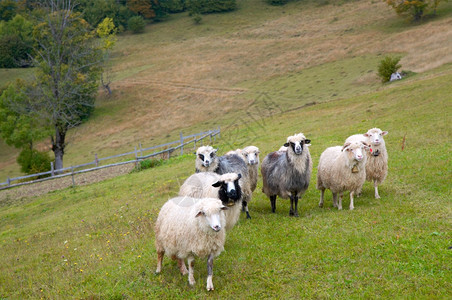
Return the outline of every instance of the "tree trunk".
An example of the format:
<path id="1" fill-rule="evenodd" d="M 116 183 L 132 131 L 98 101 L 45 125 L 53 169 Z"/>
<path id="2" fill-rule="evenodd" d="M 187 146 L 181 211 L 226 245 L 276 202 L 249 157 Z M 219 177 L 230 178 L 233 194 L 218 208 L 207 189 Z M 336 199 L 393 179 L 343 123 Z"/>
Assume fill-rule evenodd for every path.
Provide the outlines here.
<path id="1" fill-rule="evenodd" d="M 52 151 L 54 152 L 55 160 L 55 168 L 57 171 L 63 168 L 63 159 L 64 151 L 66 144 L 65 145 L 65 140 L 67 129 L 63 127 L 61 129 L 59 125 L 55 126 L 55 140 L 52 136 Z M 56 172 L 59 173 L 61 172 Z"/>

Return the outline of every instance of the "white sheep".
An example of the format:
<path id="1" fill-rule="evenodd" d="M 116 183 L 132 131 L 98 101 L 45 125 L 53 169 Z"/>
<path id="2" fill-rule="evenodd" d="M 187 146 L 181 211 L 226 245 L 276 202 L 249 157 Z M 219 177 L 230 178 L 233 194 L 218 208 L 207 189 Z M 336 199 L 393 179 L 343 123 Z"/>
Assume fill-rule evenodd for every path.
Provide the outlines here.
<path id="1" fill-rule="evenodd" d="M 202 258 L 207 257 L 207 266 L 208 270 L 207 285 L 207 290 L 210 291 L 214 289 L 212 280 L 213 274 L 213 259 L 219 255 L 224 249 L 225 237 L 225 219 L 223 210 L 226 209 L 219 199 L 207 198 L 200 199 L 185 197 L 178 197 L 169 200 L 162 206 L 155 225 L 155 244 L 158 256 L 156 274 L 161 272 L 163 258 L 165 254 L 169 257 L 178 260 L 178 265 L 182 274 L 185 275 L 188 273 L 188 280 L 190 285 L 195 285 L 194 272 L 194 262 L 195 256 Z M 188 272 L 185 264 L 186 258 L 189 267 Z"/>
<path id="2" fill-rule="evenodd" d="M 240 213 L 242 205 L 242 200 L 241 175 L 234 173 L 228 173 L 221 175 L 211 172 L 199 172 L 201 173 L 196 173 L 187 178 L 180 188 L 179 192 L 179 196 L 185 196 L 197 198 L 216 198 L 221 200 L 223 204 L 229 208 L 225 213 L 226 221 L 226 230 L 232 229 L 240 217 Z"/>
<path id="3" fill-rule="evenodd" d="M 375 198 L 379 199 L 378 187 L 385 179 L 387 175 L 388 171 L 388 154 L 386 149 L 385 142 L 383 136 L 387 135 L 389 131 L 383 131 L 378 128 L 372 128 L 367 131 L 367 133 L 363 134 L 352 135 L 346 139 L 346 142 L 358 141 L 362 141 L 370 145 L 370 148 L 366 151 L 367 155 L 366 170 L 366 180 L 374 183 Z"/>
<path id="4" fill-rule="evenodd" d="M 233 173 L 241 174 L 242 178 L 241 186 L 242 188 L 242 205 L 247 214 L 247 218 L 251 218 L 248 209 L 248 202 L 252 200 L 251 180 L 247 165 L 243 159 L 238 155 L 234 153 L 218 157 L 216 154 L 217 150 L 210 146 L 202 146 L 196 150 L 196 158 L 195 165 L 197 173 L 202 172 L 214 172 L 218 174 Z"/>
<path id="5" fill-rule="evenodd" d="M 248 146 L 242 149 L 231 150 L 225 154 L 228 155 L 236 154 L 242 158 L 247 165 L 249 173 L 250 179 L 251 191 L 254 191 L 256 189 L 258 178 L 258 170 L 260 162 L 259 156 L 260 152 L 258 147 L 254 146 Z"/>
<path id="6" fill-rule="evenodd" d="M 354 202 L 353 195 L 360 191 L 366 177 L 365 167 L 366 163 L 366 158 L 365 149 L 369 146 L 364 142 L 358 142 L 346 143 L 342 146 L 330 147 L 325 150 L 321 155 L 319 160 L 317 178 L 317 187 L 321 192 L 319 206 L 323 208 L 325 189 L 330 189 L 333 195 L 333 206 L 342 209 L 342 197 L 344 191 L 350 191 L 350 210 L 354 210 Z M 337 203 L 337 196 L 339 193 L 339 203 Z"/>
<path id="7" fill-rule="evenodd" d="M 304 193 L 307 189 L 309 185 L 312 168 L 312 160 L 307 146 L 311 141 L 307 139 L 301 132 L 293 136 L 289 136 L 284 146 L 287 147 L 287 151 L 276 151 L 268 154 L 264 159 L 262 163 L 261 170 L 263 181 L 263 187 L 262 191 L 270 198 L 273 214 L 276 209 L 276 197 L 278 196 L 284 199 L 290 198 L 291 202 L 291 206 L 289 215 L 298 217 L 298 200 Z"/>

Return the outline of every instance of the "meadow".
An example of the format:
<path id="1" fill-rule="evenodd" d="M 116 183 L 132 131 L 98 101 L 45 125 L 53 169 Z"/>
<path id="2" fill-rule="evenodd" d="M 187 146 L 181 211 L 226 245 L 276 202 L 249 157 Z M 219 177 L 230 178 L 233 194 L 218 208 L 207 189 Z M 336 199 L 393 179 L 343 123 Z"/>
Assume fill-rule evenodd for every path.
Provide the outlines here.
<path id="1" fill-rule="evenodd" d="M 176 195 L 181 184 L 194 170 L 194 154 L 177 156 L 153 168 L 120 176 L 90 185 L 64 189 L 35 197 L 10 198 L 0 202 L 0 298 L 152 299 L 317 298 L 371 298 L 452 299 L 452 254 L 451 155 L 452 65 L 448 59 L 450 30 L 440 31 L 450 25 L 451 4 L 447 4 L 437 20 L 413 26 L 388 15 L 390 11 L 384 4 L 365 1 L 323 6 L 296 4 L 271 10 L 264 7 L 255 14 L 250 14 L 261 2 L 243 1 L 237 13 L 205 17 L 199 27 L 189 25 L 190 19 L 185 15 L 148 27 L 139 45 L 135 36 L 120 37 L 114 69 L 117 90 L 112 100 L 101 96 L 94 117 L 73 133 L 73 144 L 67 154 L 67 162 L 83 160 L 92 150 L 115 153 L 144 138 L 157 143 L 177 135 L 180 130 L 192 132 L 220 124 L 224 130 L 216 144 L 220 153 L 250 144 L 259 146 L 262 157 L 281 146 L 289 135 L 302 131 L 312 142 L 310 150 L 314 165 L 311 183 L 299 206 L 300 218 L 289 217 L 289 201 L 278 199 L 276 213 L 271 213 L 270 202 L 261 191 L 261 179 L 249 205 L 251 220 L 242 214 L 238 224 L 228 233 L 224 251 L 214 262 L 214 292 L 206 292 L 205 285 L 207 270 L 204 260 L 196 260 L 194 288 L 179 272 L 176 263 L 165 257 L 161 275 L 155 275 L 156 260 L 153 227 L 160 208 L 169 198 Z M 349 199 L 345 195 L 342 212 L 332 207 L 331 192 L 326 192 L 325 208 L 318 208 L 320 192 L 315 189 L 318 158 L 326 147 L 342 144 L 346 137 L 373 127 L 389 131 L 385 139 L 389 155 L 389 175 L 380 188 L 381 199 L 373 199 L 373 185 L 367 182 L 360 197 L 355 199 L 355 211 L 348 210 Z M 395 83 L 382 85 L 375 74 L 376 65 L 384 52 L 403 53 L 402 66 L 417 73 Z M 351 48 L 326 51 L 339 31 Z M 435 55 L 424 40 L 414 40 L 413 35 L 431 31 L 430 39 L 438 41 Z M 320 32 L 309 26 L 316 17 L 317 25 L 332 30 Z M 290 58 L 303 47 L 307 50 L 296 61 Z M 2 162 L 13 156 L 2 147 Z M 223 108 L 220 112 L 208 105 L 212 103 Z M 184 53 L 170 58 L 162 53 Z M 244 56 L 244 52 L 254 50 L 255 55 Z M 415 63 L 423 56 L 422 64 Z M 173 122 L 164 123 L 170 116 Z"/>

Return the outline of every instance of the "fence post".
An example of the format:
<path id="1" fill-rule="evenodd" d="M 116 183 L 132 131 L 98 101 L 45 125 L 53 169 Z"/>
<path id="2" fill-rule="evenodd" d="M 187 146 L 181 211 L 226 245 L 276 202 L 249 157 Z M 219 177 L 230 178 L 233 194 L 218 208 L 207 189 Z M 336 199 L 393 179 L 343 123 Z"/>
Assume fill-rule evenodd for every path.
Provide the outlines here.
<path id="1" fill-rule="evenodd" d="M 137 169 L 138 167 L 138 160 L 137 149 L 135 145 L 135 161 L 136 159 L 135 163 Z"/>
<path id="2" fill-rule="evenodd" d="M 181 147 L 181 151 L 180 155 L 183 155 L 183 145 L 184 141 L 182 132 L 180 132 L 180 137 Z"/>
<path id="3" fill-rule="evenodd" d="M 220 139 L 221 137 L 221 130 L 219 125 L 218 127 L 218 135 Z"/>
<path id="4" fill-rule="evenodd" d="M 97 152 L 95 155 L 95 166 L 98 167 L 98 162 L 99 164 Z"/>
<path id="5" fill-rule="evenodd" d="M 7 185 L 10 186 L 11 182 L 10 178 L 8 176 L 7 181 Z"/>
<path id="6" fill-rule="evenodd" d="M 54 162 L 51 162 L 51 175 L 52 177 L 55 176 L 54 170 L 55 172 L 54 167 Z"/>
<path id="7" fill-rule="evenodd" d="M 72 175 L 71 173 L 72 181 L 72 187 L 75 187 L 74 174 L 74 168 L 75 167 L 71 166 L 71 171 Z"/>
<path id="8" fill-rule="evenodd" d="M 212 144 L 212 132 L 213 131 L 209 130 L 209 134 L 210 144 Z"/>
<path id="9" fill-rule="evenodd" d="M 139 145 L 140 153 L 141 158 L 143 156 L 142 149 L 142 145 L 140 141 Z"/>

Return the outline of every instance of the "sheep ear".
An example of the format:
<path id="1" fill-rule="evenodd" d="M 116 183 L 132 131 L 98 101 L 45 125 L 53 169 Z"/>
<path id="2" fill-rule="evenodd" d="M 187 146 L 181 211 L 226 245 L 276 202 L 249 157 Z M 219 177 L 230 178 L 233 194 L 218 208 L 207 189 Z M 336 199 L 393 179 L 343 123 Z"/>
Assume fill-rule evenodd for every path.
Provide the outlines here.
<path id="1" fill-rule="evenodd" d="M 352 144 L 351 143 L 348 143 L 344 144 L 344 145 L 341 151 L 343 151 L 348 147 Z"/>
<path id="2" fill-rule="evenodd" d="M 224 206 L 223 207 L 222 205 L 221 210 L 228 210 L 228 207 Z"/>
<path id="3" fill-rule="evenodd" d="M 311 142 L 311 140 L 309 139 L 305 139 L 305 143 L 308 144 L 312 143 Z"/>
<path id="4" fill-rule="evenodd" d="M 218 149 L 218 148 L 212 150 L 214 151 L 212 152 L 217 153 Z"/>
<path id="5" fill-rule="evenodd" d="M 238 179 L 242 178 L 242 176 L 239 172 L 237 180 Z"/>
<path id="6" fill-rule="evenodd" d="M 362 141 L 361 143 L 364 145 L 364 148 L 369 149 L 371 146 L 367 143 Z"/>
<path id="7" fill-rule="evenodd" d="M 195 152 L 192 153 L 195 155 L 197 155 L 197 153 Z"/>
<path id="8" fill-rule="evenodd" d="M 369 134 L 367 132 L 363 134 L 363 136 L 368 137 L 369 137 Z"/>
<path id="9" fill-rule="evenodd" d="M 220 181 L 216 181 L 218 182 L 212 184 L 213 187 L 220 187 L 222 183 Z"/>
<path id="10" fill-rule="evenodd" d="M 289 147 L 289 143 L 287 141 L 284 145 L 284 147 Z"/>
<path id="11" fill-rule="evenodd" d="M 382 133 L 382 137 L 383 136 L 388 134 L 388 131 L 383 131 Z"/>
<path id="12" fill-rule="evenodd" d="M 196 215 L 195 217 L 199 217 L 205 214 L 201 211 L 199 211 Z"/>

